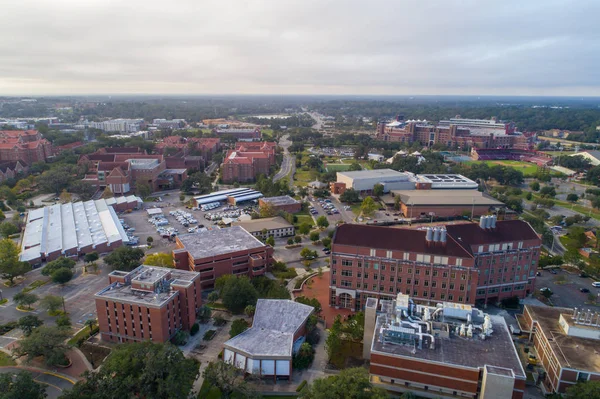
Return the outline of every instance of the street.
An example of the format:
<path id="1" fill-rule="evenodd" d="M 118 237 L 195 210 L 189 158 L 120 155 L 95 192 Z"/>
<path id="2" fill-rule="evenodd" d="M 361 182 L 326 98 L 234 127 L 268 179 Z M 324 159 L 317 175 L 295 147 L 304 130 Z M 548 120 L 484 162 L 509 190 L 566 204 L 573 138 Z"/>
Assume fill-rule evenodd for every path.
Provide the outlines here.
<path id="1" fill-rule="evenodd" d="M 285 135 L 280 138 L 279 144 L 283 149 L 283 160 L 280 169 L 274 177 L 273 180 L 275 182 L 283 178 L 289 174 L 292 170 L 295 165 L 295 157 L 291 156 L 288 150 L 289 146 L 293 143 L 289 139 L 289 135 Z"/>

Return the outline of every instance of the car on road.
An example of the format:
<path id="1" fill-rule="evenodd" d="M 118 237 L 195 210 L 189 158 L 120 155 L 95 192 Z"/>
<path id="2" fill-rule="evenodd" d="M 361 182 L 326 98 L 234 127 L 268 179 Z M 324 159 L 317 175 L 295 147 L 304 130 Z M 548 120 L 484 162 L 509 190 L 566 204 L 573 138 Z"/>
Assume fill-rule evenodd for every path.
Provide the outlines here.
<path id="1" fill-rule="evenodd" d="M 580 292 L 584 293 L 588 293 L 591 291 L 587 288 L 580 288 Z"/>

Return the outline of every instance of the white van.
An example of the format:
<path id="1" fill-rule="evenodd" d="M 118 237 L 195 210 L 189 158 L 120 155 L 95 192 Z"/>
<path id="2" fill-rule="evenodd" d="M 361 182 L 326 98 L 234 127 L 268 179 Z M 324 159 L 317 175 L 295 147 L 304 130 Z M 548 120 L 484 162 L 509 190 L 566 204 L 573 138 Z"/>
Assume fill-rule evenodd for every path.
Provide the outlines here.
<path id="1" fill-rule="evenodd" d="M 594 287 L 600 287 L 600 282 L 593 282 L 592 285 Z"/>

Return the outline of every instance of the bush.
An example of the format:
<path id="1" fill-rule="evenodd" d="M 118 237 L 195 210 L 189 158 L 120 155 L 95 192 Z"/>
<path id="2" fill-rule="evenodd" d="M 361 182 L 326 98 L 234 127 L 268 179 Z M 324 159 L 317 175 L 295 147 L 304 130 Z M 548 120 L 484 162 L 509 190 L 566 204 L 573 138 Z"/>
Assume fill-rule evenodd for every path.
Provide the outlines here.
<path id="1" fill-rule="evenodd" d="M 179 330 L 175 335 L 172 340 L 173 344 L 178 345 L 176 346 L 181 346 L 186 344 L 188 339 L 188 333 L 182 330 Z"/>
<path id="2" fill-rule="evenodd" d="M 505 298 L 501 300 L 501 303 L 503 307 L 513 309 L 518 309 L 519 307 L 520 302 L 518 297 L 516 296 L 512 296 L 514 297 Z"/>
<path id="3" fill-rule="evenodd" d="M 301 392 L 301 391 L 307 384 L 307 380 L 303 380 L 298 386 L 296 389 L 296 392 Z"/>
<path id="4" fill-rule="evenodd" d="M 204 340 L 208 341 L 213 339 L 215 334 L 216 334 L 216 330 L 209 330 L 204 334 L 203 339 Z"/>
<path id="5" fill-rule="evenodd" d="M 0 326 L 0 335 L 3 335 L 18 327 L 18 322 L 14 321 L 12 321 L 5 324 L 1 325 Z"/>
<path id="6" fill-rule="evenodd" d="M 227 322 L 227 320 L 220 316 L 215 316 L 214 318 L 213 325 L 216 326 L 224 326 Z"/>
<path id="7" fill-rule="evenodd" d="M 244 319 L 237 319 L 232 322 L 232 324 L 229 333 L 231 338 L 232 338 L 240 334 L 248 329 L 249 325 Z"/>
<path id="8" fill-rule="evenodd" d="M 195 336 L 199 331 L 199 327 L 198 323 L 194 323 L 190 331 L 190 334 L 191 336 Z"/>
<path id="9" fill-rule="evenodd" d="M 312 362 L 314 358 L 314 351 L 312 347 L 308 342 L 304 342 L 301 346 L 297 354 L 293 358 L 293 365 L 294 369 L 305 369 L 309 367 Z"/>

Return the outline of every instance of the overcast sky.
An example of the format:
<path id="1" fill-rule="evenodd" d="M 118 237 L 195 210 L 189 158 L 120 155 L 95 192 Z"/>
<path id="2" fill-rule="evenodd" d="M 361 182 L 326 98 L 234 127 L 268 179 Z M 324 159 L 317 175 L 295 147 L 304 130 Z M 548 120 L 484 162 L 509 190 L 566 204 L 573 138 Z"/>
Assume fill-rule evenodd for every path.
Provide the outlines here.
<path id="1" fill-rule="evenodd" d="M 456 94 L 509 95 L 600 95 L 600 0 L 463 0 L 400 0 L 378 1 L 277 0 L 271 1 L 245 0 L 6 0 L 1 4 L 0 43 L 0 94 L 80 94 L 113 93 L 232 94 Z"/>

